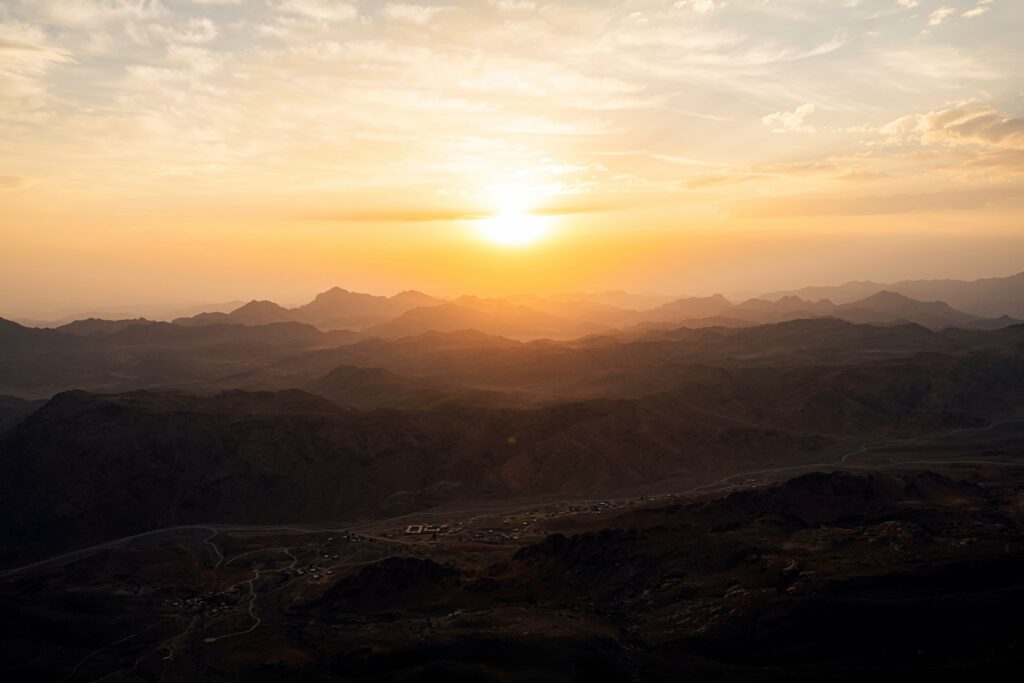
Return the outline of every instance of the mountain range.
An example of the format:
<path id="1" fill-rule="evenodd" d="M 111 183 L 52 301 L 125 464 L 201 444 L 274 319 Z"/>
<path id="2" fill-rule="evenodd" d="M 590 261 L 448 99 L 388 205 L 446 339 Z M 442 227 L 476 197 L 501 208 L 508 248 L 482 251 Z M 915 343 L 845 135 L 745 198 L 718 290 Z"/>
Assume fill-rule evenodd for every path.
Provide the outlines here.
<path id="1" fill-rule="evenodd" d="M 416 291 L 408 291 L 389 297 L 353 292 L 336 287 L 317 295 L 310 303 L 291 309 L 287 309 L 269 301 L 251 301 L 227 313 L 214 312 L 174 319 L 173 324 L 184 325 L 233 324 L 254 325 L 282 322 L 300 322 L 314 325 L 326 331 L 336 329 L 361 328 L 385 322 L 415 308 L 441 305 L 442 301 Z"/>
<path id="2" fill-rule="evenodd" d="M 245 521 L 330 519 L 413 509 L 462 496 L 492 498 L 519 495 L 592 493 L 803 458 L 858 437 L 902 437 L 987 424 L 1024 403 L 1024 327 L 1008 317 L 982 319 L 940 301 L 921 301 L 887 290 L 845 303 L 788 296 L 733 302 L 720 295 L 661 301 L 611 292 L 608 300 L 648 302 L 647 310 L 619 308 L 599 297 L 462 297 L 445 302 L 414 291 L 383 298 L 335 288 L 294 309 L 256 300 L 227 313 L 202 313 L 170 323 L 139 319 L 74 321 L 55 329 L 26 327 L 0 318 L 0 449 L 7 506 L 0 512 L 28 537 L 7 538 L 7 553 L 33 554 L 64 543 L 82 543 L 151 526 L 219 518 Z M 112 508 L 88 508 L 100 490 Z M 51 483 L 43 496 L 29 485 L 40 477 Z M 163 495 L 160 506 L 142 505 Z"/>
<path id="3" fill-rule="evenodd" d="M 335 288 L 296 308 L 263 300 L 173 321 L 88 318 L 40 329 L 0 319 L 0 629 L 0 668 L 10 680 L 501 681 L 859 680 L 972 674 L 999 680 L 1020 667 L 1016 622 L 1023 607 L 1024 326 L 993 304 L 993 318 L 884 288 L 846 301 L 790 295 L 733 302 L 721 295 L 666 300 L 617 292 L 593 295 L 432 298 L 415 292 L 380 298 Z"/>
<path id="4" fill-rule="evenodd" d="M 414 336 L 430 331 L 451 332 L 470 329 L 514 339 L 570 339 L 596 333 L 629 333 L 673 325 L 738 327 L 816 317 L 831 317 L 858 323 L 885 324 L 911 322 L 935 329 L 950 327 L 992 328 L 1014 323 L 1014 315 L 1024 316 L 1019 302 L 1024 294 L 1024 275 L 961 284 L 953 281 L 924 281 L 898 284 L 889 288 L 871 283 L 852 283 L 836 288 L 808 288 L 796 293 L 777 293 L 736 303 L 720 295 L 671 299 L 612 292 L 597 295 L 515 296 L 488 298 L 465 296 L 446 301 L 412 290 L 388 297 L 353 292 L 337 287 L 319 294 L 308 304 L 289 309 L 267 300 L 254 300 L 226 312 L 205 312 L 175 319 L 172 324 L 191 327 L 211 325 L 264 325 L 278 323 L 303 323 L 325 331 L 345 329 L 383 338 Z M 90 318 L 65 323 L 55 328 L 66 333 L 86 336 L 111 334 L 129 326 L 153 323 L 145 318 L 104 319 Z M 961 309 L 949 301 L 962 302 Z M 919 298 L 906 294 L 912 290 Z M 635 303 L 639 308 L 623 307 Z"/>
<path id="5" fill-rule="evenodd" d="M 1024 272 L 1009 277 L 989 278 L 970 281 L 948 279 L 930 280 L 909 280 L 886 284 L 864 281 L 855 281 L 837 286 L 819 286 L 765 294 L 762 298 L 774 301 L 789 296 L 815 300 L 826 299 L 842 304 L 865 298 L 882 291 L 895 292 L 911 298 L 930 301 L 940 300 L 959 310 L 978 316 L 989 317 L 1007 316 L 1024 318 Z"/>
<path id="6" fill-rule="evenodd" d="M 27 326 L 62 328 L 69 333 L 88 334 L 113 331 L 117 326 L 90 321 L 108 321 L 121 325 L 168 320 L 180 325 L 233 324 L 257 325 L 278 322 L 309 323 L 323 330 L 346 329 L 372 332 L 383 336 L 411 334 L 432 330 L 472 329 L 524 339 L 544 337 L 567 338 L 596 331 L 687 322 L 693 325 L 744 325 L 773 322 L 804 316 L 832 316 L 857 322 L 889 322 L 902 313 L 906 321 L 937 327 L 956 325 L 999 325 L 1007 318 L 1024 318 L 1024 273 L 1012 276 L 971 281 L 945 280 L 916 280 L 885 284 L 867 281 L 768 293 L 756 298 L 731 301 L 720 295 L 705 297 L 674 297 L 618 291 L 552 294 L 548 296 L 520 295 L 491 298 L 465 296 L 448 300 L 409 290 L 389 297 L 355 292 L 336 287 L 321 293 L 308 303 L 290 309 L 266 300 L 198 307 L 198 312 L 171 318 L 97 313 L 68 317 L 51 323 L 25 319 L 18 321 Z M 930 308 L 892 296 L 896 294 L 921 304 L 932 303 Z"/>
<path id="7" fill-rule="evenodd" d="M 159 527 L 221 519 L 244 523 L 269 523 L 274 520 L 328 521 L 362 515 L 399 514 L 456 499 L 489 499 L 538 494 L 593 495 L 685 476 L 705 476 L 805 459 L 854 439 L 898 438 L 983 426 L 1024 406 L 1024 325 L 989 331 L 951 330 L 936 332 L 916 325 L 874 326 L 824 319 L 736 329 L 683 329 L 630 341 L 592 339 L 574 344 L 512 342 L 476 334 L 432 334 L 398 341 L 372 340 L 281 355 L 279 343 L 325 344 L 316 328 L 221 326 L 179 329 L 183 332 L 240 330 L 265 333 L 248 349 L 250 366 L 275 390 L 242 390 L 246 373 L 230 375 L 221 390 L 153 388 L 122 393 L 62 392 L 31 413 L 22 402 L 6 405 L 14 426 L 0 442 L 0 518 L 9 520 L 0 547 L 4 555 L 23 557 Z M 25 330 L 63 342 L 80 343 L 81 339 L 46 330 Z M 217 345 L 192 347 L 190 353 L 219 353 Z M 245 346 L 226 344 L 232 357 Z M 118 334 L 147 331 L 133 326 Z M 47 356 L 61 358 L 55 345 Z M 42 491 L 30 482 L 47 481 Z M 171 363 L 175 376 L 186 371 Z"/>

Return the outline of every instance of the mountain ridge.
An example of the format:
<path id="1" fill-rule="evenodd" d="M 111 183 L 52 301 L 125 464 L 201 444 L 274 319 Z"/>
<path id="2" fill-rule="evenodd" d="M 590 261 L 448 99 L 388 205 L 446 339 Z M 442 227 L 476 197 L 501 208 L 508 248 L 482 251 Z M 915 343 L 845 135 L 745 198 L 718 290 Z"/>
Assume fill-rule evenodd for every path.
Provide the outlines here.
<path id="1" fill-rule="evenodd" d="M 841 304 L 864 298 L 880 291 L 889 290 L 917 299 L 940 300 L 964 312 L 985 317 L 997 317 L 1008 315 L 1017 318 L 1024 318 L 1024 272 L 1003 277 L 982 278 L 975 280 L 937 279 L 906 280 L 887 284 L 868 281 L 852 281 L 836 286 L 816 286 L 790 290 L 780 290 L 763 295 L 764 298 L 775 299 L 790 295 L 814 299 L 829 298 Z"/>

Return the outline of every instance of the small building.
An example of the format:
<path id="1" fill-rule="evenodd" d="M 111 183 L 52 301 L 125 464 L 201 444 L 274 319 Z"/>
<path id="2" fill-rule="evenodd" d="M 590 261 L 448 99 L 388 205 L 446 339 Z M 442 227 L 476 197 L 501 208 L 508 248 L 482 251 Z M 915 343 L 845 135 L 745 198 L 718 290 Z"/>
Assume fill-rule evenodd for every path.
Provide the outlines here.
<path id="1" fill-rule="evenodd" d="M 404 534 L 408 535 L 439 534 L 447 533 L 450 529 L 450 525 L 417 524 L 406 526 Z"/>

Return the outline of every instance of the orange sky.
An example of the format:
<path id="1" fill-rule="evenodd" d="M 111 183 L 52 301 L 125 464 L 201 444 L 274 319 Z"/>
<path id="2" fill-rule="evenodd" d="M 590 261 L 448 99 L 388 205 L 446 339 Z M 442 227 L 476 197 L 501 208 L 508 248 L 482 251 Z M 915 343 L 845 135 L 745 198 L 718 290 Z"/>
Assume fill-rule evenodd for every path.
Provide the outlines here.
<path id="1" fill-rule="evenodd" d="M 1024 270 L 1024 48 L 1024 4 L 1007 0 L 770 0 L 479 1 L 399 3 L 314 0 L 14 0 L 0 9 L 0 315 L 29 315 L 102 305 L 175 305 L 260 297 L 296 304 L 333 285 L 384 293 L 412 287 L 439 294 L 626 289 L 699 294 L 764 290 L 848 280 L 994 276 Z M 505 232 L 543 224 L 541 240 L 509 248 L 481 238 L 494 215 Z"/>

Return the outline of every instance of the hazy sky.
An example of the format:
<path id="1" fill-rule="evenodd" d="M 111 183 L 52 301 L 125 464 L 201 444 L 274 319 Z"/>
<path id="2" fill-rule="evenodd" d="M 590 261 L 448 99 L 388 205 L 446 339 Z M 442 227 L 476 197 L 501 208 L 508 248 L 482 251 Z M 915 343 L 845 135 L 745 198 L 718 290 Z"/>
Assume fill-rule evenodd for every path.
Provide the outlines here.
<path id="1" fill-rule="evenodd" d="M 622 288 L 699 294 L 868 279 L 1009 274 L 1024 269 L 1024 6 L 1020 0 L 492 0 L 401 3 L 321 0 L 0 0 L 0 315 L 100 304 L 175 303 L 265 297 L 291 304 L 333 285 L 384 292 L 414 287 L 441 294 Z M 531 246 L 511 248 L 479 239 L 491 215 L 539 215 L 547 236 Z"/>

